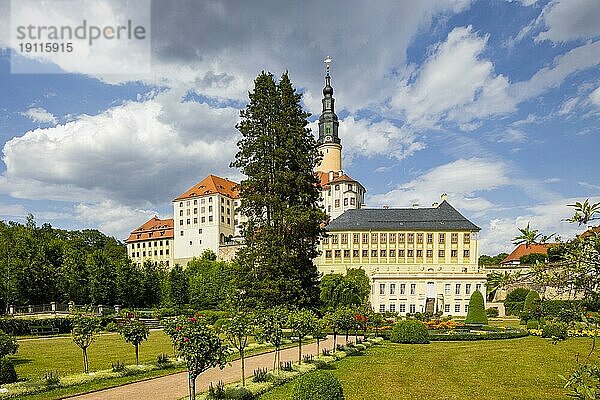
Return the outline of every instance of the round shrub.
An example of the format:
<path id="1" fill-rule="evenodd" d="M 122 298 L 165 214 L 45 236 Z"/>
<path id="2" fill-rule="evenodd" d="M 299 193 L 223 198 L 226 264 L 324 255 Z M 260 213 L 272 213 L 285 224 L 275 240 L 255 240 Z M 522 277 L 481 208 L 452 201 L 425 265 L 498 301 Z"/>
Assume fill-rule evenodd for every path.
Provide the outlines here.
<path id="1" fill-rule="evenodd" d="M 331 372 L 320 370 L 306 374 L 297 379 L 293 389 L 292 400 L 344 400 L 344 396 L 342 387 L 339 381 Z"/>
<path id="2" fill-rule="evenodd" d="M 522 314 L 522 318 L 526 320 L 533 319 L 538 319 L 541 315 L 541 300 L 539 295 L 535 290 L 530 290 L 526 297 Z"/>
<path id="3" fill-rule="evenodd" d="M 526 298 L 530 291 L 529 289 L 525 288 L 516 288 L 507 294 L 505 302 L 524 302 Z"/>
<path id="4" fill-rule="evenodd" d="M 390 341 L 397 343 L 422 344 L 429 343 L 429 333 L 425 324 L 417 320 L 411 319 L 407 320 L 404 320 L 397 323 L 393 326 L 390 336 Z"/>
<path id="5" fill-rule="evenodd" d="M 568 335 L 568 328 L 567 324 L 560 322 L 551 322 L 553 323 L 548 323 L 544 325 L 542 333 L 542 337 L 547 338 L 553 338 L 563 340 L 567 339 Z"/>
<path id="6" fill-rule="evenodd" d="M 470 298 L 469 303 L 468 313 L 465 322 L 467 324 L 486 325 L 488 322 L 487 316 L 484 305 L 484 301 L 482 293 L 480 291 L 476 291 L 472 293 Z"/>
<path id="7" fill-rule="evenodd" d="M 4 358 L 0 358 L 0 385 L 3 384 L 12 383 L 17 381 L 17 375 L 13 363 L 9 360 Z"/>

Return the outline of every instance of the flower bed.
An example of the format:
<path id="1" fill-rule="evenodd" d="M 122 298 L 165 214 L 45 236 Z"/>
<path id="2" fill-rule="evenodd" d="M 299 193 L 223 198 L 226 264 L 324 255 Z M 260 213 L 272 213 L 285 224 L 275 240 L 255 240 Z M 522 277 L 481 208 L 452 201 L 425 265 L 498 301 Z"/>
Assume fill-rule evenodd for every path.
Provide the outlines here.
<path id="1" fill-rule="evenodd" d="M 600 329 L 570 329 L 567 331 L 569 337 L 600 337 Z M 535 336 L 539 336 L 541 337 L 543 333 L 543 329 L 529 329 L 529 334 Z"/>
<path id="2" fill-rule="evenodd" d="M 497 332 L 491 331 L 473 331 L 467 332 L 455 331 L 451 331 L 444 333 L 430 333 L 429 341 L 465 341 L 488 340 L 510 339 L 524 337 L 528 335 L 527 330 L 506 330 Z"/>

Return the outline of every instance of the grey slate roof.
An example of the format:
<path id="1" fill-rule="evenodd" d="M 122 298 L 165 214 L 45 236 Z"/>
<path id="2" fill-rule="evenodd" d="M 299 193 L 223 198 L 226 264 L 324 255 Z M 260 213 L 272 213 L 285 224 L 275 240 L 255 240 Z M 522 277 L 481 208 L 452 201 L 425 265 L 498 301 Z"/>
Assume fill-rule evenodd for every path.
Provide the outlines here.
<path id="1" fill-rule="evenodd" d="M 347 210 L 341 215 L 332 221 L 326 228 L 329 231 L 364 230 L 375 229 L 409 230 L 473 230 L 478 231 L 481 229 L 467 219 L 451 206 L 447 201 L 443 201 L 437 208 L 405 208 L 371 209 L 368 208 Z"/>

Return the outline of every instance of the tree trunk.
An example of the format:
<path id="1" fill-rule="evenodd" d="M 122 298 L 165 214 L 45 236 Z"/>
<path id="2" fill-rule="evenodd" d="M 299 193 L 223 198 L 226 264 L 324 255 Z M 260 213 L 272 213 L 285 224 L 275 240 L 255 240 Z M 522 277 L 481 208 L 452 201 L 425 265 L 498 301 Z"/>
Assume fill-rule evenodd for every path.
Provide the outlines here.
<path id="1" fill-rule="evenodd" d="M 302 341 L 299 337 L 299 342 L 298 351 L 299 349 L 298 356 L 298 361 L 300 365 L 302 361 Z"/>
<path id="2" fill-rule="evenodd" d="M 245 357 L 243 349 L 240 352 L 241 365 L 242 379 L 242 386 L 245 386 Z"/>
<path id="3" fill-rule="evenodd" d="M 188 379 L 189 397 L 190 400 L 195 400 L 196 398 L 196 393 L 195 376 L 194 378 L 190 372 Z"/>
<path id="4" fill-rule="evenodd" d="M 87 352 L 87 348 L 83 347 L 85 348 L 82 348 L 83 353 L 84 369 L 84 373 L 88 374 L 88 363 Z"/>
<path id="5" fill-rule="evenodd" d="M 338 333 L 334 332 L 333 348 L 333 352 L 336 352 L 337 350 L 337 334 Z"/>
<path id="6" fill-rule="evenodd" d="M 135 353 L 136 365 L 139 365 L 139 346 L 137 343 L 135 346 Z"/>
<path id="7" fill-rule="evenodd" d="M 320 354 L 320 338 L 321 337 L 317 336 L 317 356 L 321 355 Z"/>

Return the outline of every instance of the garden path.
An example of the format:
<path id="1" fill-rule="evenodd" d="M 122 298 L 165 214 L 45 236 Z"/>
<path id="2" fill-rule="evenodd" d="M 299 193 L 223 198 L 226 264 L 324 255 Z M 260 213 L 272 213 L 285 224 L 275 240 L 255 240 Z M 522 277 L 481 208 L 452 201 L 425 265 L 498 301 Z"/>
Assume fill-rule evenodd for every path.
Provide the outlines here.
<path id="1" fill-rule="evenodd" d="M 173 374 L 134 383 L 67 398 L 73 400 L 121 400 L 128 399 L 177 400 L 188 395 L 187 372 Z M 236 360 L 226 365 L 224 369 L 213 368 L 206 371 L 197 377 L 196 388 L 198 393 L 206 391 L 211 383 L 216 383 L 220 380 L 226 384 L 240 380 L 240 361 Z M 272 369 L 274 355 L 273 351 L 253 356 L 247 358 L 245 368 L 247 377 L 252 376 L 254 369 L 261 368 Z M 298 357 L 298 346 L 282 350 L 280 354 L 282 362 L 289 361 L 296 361 Z M 316 355 L 316 343 L 303 345 L 303 354 L 311 354 Z M 333 348 L 333 336 L 329 336 L 326 340 L 321 341 L 321 348 Z M 337 340 L 340 344 L 345 344 L 345 338 L 342 334 Z"/>

